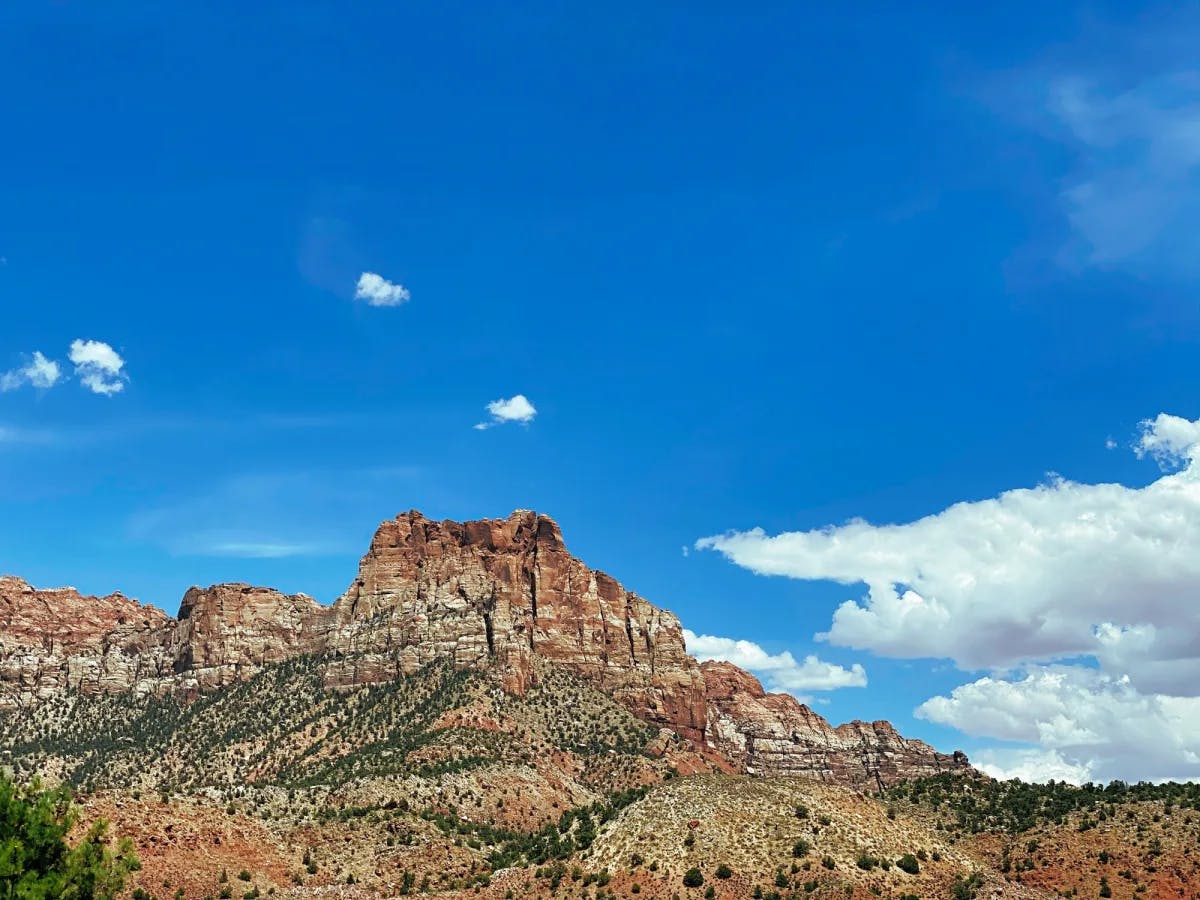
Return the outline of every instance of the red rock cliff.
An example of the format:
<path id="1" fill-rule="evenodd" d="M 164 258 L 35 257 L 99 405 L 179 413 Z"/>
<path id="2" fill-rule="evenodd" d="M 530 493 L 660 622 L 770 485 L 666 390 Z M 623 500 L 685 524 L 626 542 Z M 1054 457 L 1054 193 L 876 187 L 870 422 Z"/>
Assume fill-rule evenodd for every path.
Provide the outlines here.
<path id="1" fill-rule="evenodd" d="M 444 658 L 460 666 L 488 665 L 499 668 L 510 691 L 523 692 L 535 677 L 537 658 L 569 668 L 612 695 L 638 715 L 726 758 L 735 769 L 766 774 L 802 774 L 869 786 L 968 765 L 961 753 L 947 756 L 918 741 L 904 740 L 887 722 L 853 722 L 837 728 L 789 695 L 765 693 L 756 678 L 727 663 L 699 663 L 687 653 L 679 620 L 568 553 L 557 524 L 547 516 L 521 510 L 504 519 L 437 523 L 414 511 L 380 525 L 349 589 L 329 608 L 310 598 L 237 583 L 188 590 L 176 619 L 119 595 L 83 597 L 71 589 L 37 591 L 19 579 L 0 577 L 0 713 L 32 704 L 67 691 L 194 694 L 250 677 L 261 666 L 305 654 L 324 655 L 328 683 L 345 686 L 388 680 Z"/>

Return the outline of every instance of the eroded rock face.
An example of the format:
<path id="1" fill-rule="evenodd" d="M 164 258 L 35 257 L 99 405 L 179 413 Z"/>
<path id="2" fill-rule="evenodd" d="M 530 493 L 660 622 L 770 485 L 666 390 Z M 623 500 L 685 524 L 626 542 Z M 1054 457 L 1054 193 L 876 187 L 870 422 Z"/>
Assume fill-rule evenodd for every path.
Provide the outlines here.
<path id="1" fill-rule="evenodd" d="M 0 575 L 0 711 L 13 710 L 69 690 L 89 693 L 130 690 L 144 680 L 158 678 L 170 672 L 163 649 L 164 630 L 173 620 L 156 607 L 142 605 L 116 592 L 104 597 L 83 597 L 73 588 L 38 590 L 19 578 Z"/>
<path id="2" fill-rule="evenodd" d="M 206 589 L 193 587 L 184 595 L 176 621 L 171 621 L 166 644 L 177 688 L 189 692 L 209 689 L 244 680 L 264 665 L 319 651 L 323 644 L 327 628 L 328 610 L 306 594 L 286 595 L 272 589 L 234 583 L 213 586 Z"/>
<path id="3" fill-rule="evenodd" d="M 436 658 L 449 657 L 462 666 L 493 660 L 505 667 L 509 688 L 519 691 L 529 684 L 534 656 L 562 664 L 604 688 L 640 716 L 698 740 L 704 729 L 704 688 L 699 669 L 686 652 L 679 619 L 625 589 L 611 577 L 590 569 L 566 550 L 559 527 L 551 518 L 520 510 L 507 518 L 461 523 L 431 521 L 414 510 L 380 526 L 352 587 L 334 604 L 328 648 L 347 657 L 340 681 L 371 681 L 414 670 Z"/>
<path id="4" fill-rule="evenodd" d="M 445 658 L 460 666 L 497 665 L 509 690 L 523 693 L 536 677 L 539 658 L 568 668 L 610 693 L 641 718 L 674 731 L 695 745 L 697 758 L 720 756 L 716 768 L 775 774 L 804 774 L 866 786 L 968 765 L 965 756 L 939 754 L 922 742 L 903 739 L 887 722 L 851 723 L 837 728 L 789 695 L 766 694 L 756 679 L 728 663 L 699 663 L 687 653 L 679 620 L 569 554 L 552 518 L 521 510 L 504 519 L 437 523 L 414 511 L 380 525 L 349 589 L 329 608 L 309 598 L 240 583 L 188 590 L 177 619 L 119 595 L 84 597 L 71 589 L 38 591 L 16 578 L 0 578 L 0 712 L 16 709 L 65 691 L 171 693 L 187 696 L 248 678 L 263 665 L 309 653 L 325 656 L 327 683 L 344 686 L 385 681 Z"/>
<path id="5" fill-rule="evenodd" d="M 930 775 L 949 770 L 971 770 L 965 753 L 943 754 L 923 742 L 903 738 L 886 720 L 870 723 L 855 721 L 837 727 L 788 694 L 766 694 L 757 678 L 729 663 L 711 661 L 701 664 L 707 691 L 707 743 L 746 771 L 754 774 L 815 776 L 830 781 L 880 788 L 903 779 Z"/>

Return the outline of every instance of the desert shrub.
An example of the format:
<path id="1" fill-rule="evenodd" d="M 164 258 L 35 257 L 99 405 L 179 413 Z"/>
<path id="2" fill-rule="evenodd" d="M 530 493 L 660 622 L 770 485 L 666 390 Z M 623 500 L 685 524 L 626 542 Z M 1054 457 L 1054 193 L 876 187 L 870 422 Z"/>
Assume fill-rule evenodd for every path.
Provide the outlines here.
<path id="1" fill-rule="evenodd" d="M 904 855 L 897 860 L 896 866 L 906 873 L 915 875 L 919 873 L 920 869 L 918 858 L 910 853 Z"/>

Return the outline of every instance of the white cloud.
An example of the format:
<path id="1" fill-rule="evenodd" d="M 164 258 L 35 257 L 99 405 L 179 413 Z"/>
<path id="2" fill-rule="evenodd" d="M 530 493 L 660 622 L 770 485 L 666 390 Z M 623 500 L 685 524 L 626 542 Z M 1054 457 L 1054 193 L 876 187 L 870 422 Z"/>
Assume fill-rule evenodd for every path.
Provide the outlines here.
<path id="1" fill-rule="evenodd" d="M 965 669 L 998 668 L 1087 654 L 1101 656 L 1113 650 L 1101 627 L 1151 626 L 1136 649 L 1126 641 L 1125 659 L 1135 679 L 1142 661 L 1179 662 L 1181 675 L 1190 672 L 1200 650 L 1200 508 L 1200 466 L 1190 463 L 1140 489 L 1116 484 L 1085 485 L 1058 478 L 1036 488 L 1012 490 L 990 500 L 962 503 L 908 524 L 873 525 L 859 519 L 842 526 L 769 536 L 759 529 L 701 539 L 696 547 L 718 550 L 734 562 L 757 573 L 867 585 L 865 598 L 845 601 L 837 610 L 827 637 L 833 643 L 902 658 L 949 658 Z M 1180 435 L 1196 424 L 1162 415 L 1146 425 L 1141 446 L 1190 457 L 1195 447 L 1180 449 Z"/>
<path id="2" fill-rule="evenodd" d="M 373 272 L 363 272 L 360 276 L 356 285 L 355 299 L 364 300 L 371 306 L 380 307 L 386 307 L 397 306 L 407 302 L 411 296 L 409 290 L 401 284 L 392 282 Z"/>
<path id="3" fill-rule="evenodd" d="M 1200 420 L 1194 422 L 1183 418 L 1163 413 L 1152 420 L 1143 420 L 1138 441 L 1134 449 L 1139 459 L 1148 455 L 1155 459 L 1164 469 L 1177 468 L 1195 459 L 1195 455 L 1200 449 Z"/>
<path id="4" fill-rule="evenodd" d="M 866 595 L 840 604 L 823 639 L 890 657 L 951 659 L 963 670 L 991 669 L 995 674 L 922 706 L 925 716 L 979 735 L 1032 742 L 1061 752 L 1071 765 L 1096 764 L 1096 771 L 1131 777 L 1166 777 L 1200 769 L 1184 751 L 1188 739 L 1195 748 L 1200 734 L 1184 727 L 1189 715 L 1200 720 L 1200 423 L 1162 414 L 1144 423 L 1135 451 L 1176 469 L 1143 487 L 1076 483 L 1057 477 L 1036 488 L 1007 491 L 994 499 L 962 503 L 908 524 L 873 525 L 861 520 L 817 530 L 768 535 L 759 528 L 702 539 L 695 546 L 719 551 L 734 562 L 757 573 L 866 586 Z M 1150 738 L 1160 759 L 1133 749 Z M 1003 673 L 1016 667 L 1027 673 L 1019 680 L 1006 680 Z M 1101 715 L 1105 708 L 1121 709 L 1119 714 Z"/>
<path id="5" fill-rule="evenodd" d="M 1021 749 L 989 749 L 972 754 L 971 761 L 974 766 L 989 775 L 1000 780 L 1017 779 L 1027 782 L 1065 781 L 1074 784 L 1081 784 L 1096 780 L 1091 763 L 1078 763 L 1067 760 L 1057 750 Z"/>
<path id="6" fill-rule="evenodd" d="M 77 339 L 70 344 L 69 357 L 75 368 L 75 373 L 84 387 L 96 394 L 110 396 L 122 391 L 128 378 L 124 371 L 125 362 L 119 354 L 109 345 L 101 341 Z"/>
<path id="7" fill-rule="evenodd" d="M 1077 666 L 1032 667 L 1018 681 L 987 677 L 955 688 L 949 696 L 934 697 L 918 707 L 915 715 L 978 736 L 1035 743 L 1056 756 L 1028 754 L 1026 761 L 1055 759 L 1078 770 L 1073 778 L 1095 778 L 1104 782 L 1114 778 L 1177 779 L 1200 778 L 1200 696 L 1179 697 L 1138 692 L 1128 677 L 1110 675 L 1092 668 Z M 1002 768 L 1004 757 L 993 756 Z"/>
<path id="8" fill-rule="evenodd" d="M 807 655 L 803 662 L 797 662 L 789 651 L 771 655 L 759 645 L 749 641 L 697 634 L 685 628 L 684 635 L 687 648 L 699 661 L 720 660 L 729 662 L 751 672 L 764 680 L 769 690 L 791 692 L 822 691 L 848 687 L 864 687 L 867 683 L 867 677 L 862 665 L 855 663 L 850 669 L 823 661 L 814 655 Z"/>
<path id="9" fill-rule="evenodd" d="M 56 385 L 61 377 L 61 368 L 58 363 L 46 357 L 39 351 L 34 351 L 30 360 L 25 366 L 0 374 L 0 392 L 7 392 L 28 385 L 38 389 L 48 389 Z"/>
<path id="10" fill-rule="evenodd" d="M 489 420 L 472 426 L 477 430 L 484 430 L 491 427 L 512 422 L 527 424 L 533 420 L 537 413 L 536 407 L 521 393 L 507 399 L 502 398 L 488 403 L 486 409 L 490 416 Z"/>

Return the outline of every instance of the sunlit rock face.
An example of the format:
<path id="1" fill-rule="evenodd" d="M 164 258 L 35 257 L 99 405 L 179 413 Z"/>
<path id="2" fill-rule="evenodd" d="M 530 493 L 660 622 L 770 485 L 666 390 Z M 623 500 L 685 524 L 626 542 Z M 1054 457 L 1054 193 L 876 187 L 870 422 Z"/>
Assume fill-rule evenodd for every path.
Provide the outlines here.
<path id="1" fill-rule="evenodd" d="M 679 620 L 568 553 L 558 525 L 549 517 L 521 510 L 504 519 L 438 523 L 413 510 L 380 525 L 349 589 L 329 607 L 307 597 L 239 583 L 189 589 L 175 618 L 120 594 L 88 598 L 69 588 L 39 591 L 18 578 L 0 577 L 0 712 L 17 710 L 63 693 L 137 692 L 189 697 L 249 678 L 263 666 L 305 654 L 321 657 L 329 686 L 345 687 L 391 680 L 438 660 L 499 669 L 509 692 L 523 693 L 532 685 L 542 662 L 563 666 L 607 692 L 642 719 L 673 731 L 725 770 L 804 775 L 872 787 L 948 769 L 970 769 L 963 754 L 941 755 L 922 742 L 903 739 L 887 722 L 853 722 L 836 728 L 790 695 L 765 693 L 756 678 L 728 663 L 699 663 L 687 653 Z"/>
<path id="2" fill-rule="evenodd" d="M 755 774 L 815 776 L 830 781 L 879 787 L 948 770 L 972 771 L 965 753 L 943 754 L 921 741 L 904 739 L 888 721 L 865 722 L 855 721 L 836 727 L 788 694 L 767 694 L 757 679 L 730 663 L 709 661 L 700 666 L 706 682 L 707 710 L 706 742 L 744 770 Z"/>

